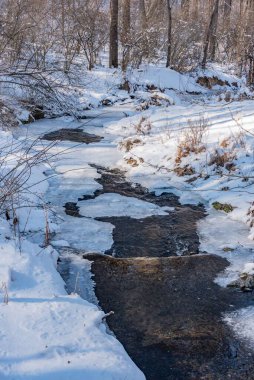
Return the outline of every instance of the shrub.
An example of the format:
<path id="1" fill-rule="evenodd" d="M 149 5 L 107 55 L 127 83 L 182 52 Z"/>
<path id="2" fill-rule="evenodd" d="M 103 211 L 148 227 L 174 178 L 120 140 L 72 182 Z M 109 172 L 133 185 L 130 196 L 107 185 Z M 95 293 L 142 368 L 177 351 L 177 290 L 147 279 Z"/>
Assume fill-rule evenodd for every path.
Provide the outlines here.
<path id="1" fill-rule="evenodd" d="M 225 203 L 224 204 L 219 202 L 213 202 L 212 205 L 214 208 L 214 209 L 219 211 L 223 211 L 227 213 L 233 212 L 234 208 L 231 204 Z"/>
<path id="2" fill-rule="evenodd" d="M 141 140 L 136 138 L 137 139 L 128 139 L 124 140 L 119 144 L 120 148 L 125 150 L 125 152 L 129 152 L 133 147 L 133 146 L 141 144 L 142 142 Z"/>
<path id="3" fill-rule="evenodd" d="M 137 133 L 138 134 L 146 135 L 150 133 L 152 127 L 151 123 L 147 118 L 143 117 L 141 117 L 140 121 L 134 126 Z"/>
<path id="4" fill-rule="evenodd" d="M 188 127 L 184 129 L 179 143 L 177 148 L 177 152 L 175 162 L 180 163 L 183 157 L 187 157 L 191 152 L 196 154 L 200 153 L 205 150 L 205 145 L 204 147 L 203 140 L 205 135 L 208 129 L 209 123 L 207 119 L 203 116 L 196 120 L 188 120 Z"/>

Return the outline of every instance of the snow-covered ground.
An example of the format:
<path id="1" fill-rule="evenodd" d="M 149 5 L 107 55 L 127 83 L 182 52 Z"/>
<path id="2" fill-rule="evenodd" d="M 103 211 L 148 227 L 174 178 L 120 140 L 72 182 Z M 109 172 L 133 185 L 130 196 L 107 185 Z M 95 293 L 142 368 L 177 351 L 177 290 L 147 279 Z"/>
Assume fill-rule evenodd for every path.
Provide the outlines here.
<path id="1" fill-rule="evenodd" d="M 120 343 L 106 331 L 104 320 L 105 313 L 96 306 L 76 294 L 66 294 L 65 285 L 56 268 L 58 253 L 51 245 L 44 246 L 46 224 L 48 223 L 50 233 L 54 232 L 56 246 L 62 245 L 104 252 L 112 243 L 112 225 L 95 221 L 91 218 L 76 219 L 67 216 L 63 211 L 63 206 L 66 201 L 73 201 L 85 194 L 91 194 L 101 186 L 95 181 L 98 176 L 95 170 L 87 164 L 91 157 L 96 151 L 98 163 L 110 165 L 121 155 L 113 154 L 114 146 L 106 142 L 103 147 L 95 144 L 83 157 L 84 147 L 79 144 L 64 142 L 53 147 L 50 152 L 52 160 L 34 168 L 29 181 L 29 191 L 22 195 L 22 199 L 13 201 L 19 223 L 14 227 L 12 223 L 13 214 L 10 210 L 11 221 L 1 219 L 0 252 L 1 267 L 0 272 L 1 294 L 2 302 L 0 306 L 0 379 L 80 379 L 109 380 L 144 379 L 144 376 L 131 360 Z M 54 121 L 42 121 L 32 125 L 32 130 L 27 133 L 26 126 L 16 131 L 15 137 L 26 145 L 49 129 L 57 129 L 67 125 L 75 128 L 78 124 L 67 118 Z M 91 294 L 90 302 L 94 298 L 92 281 L 90 277 L 88 261 L 82 260 L 83 272 L 87 272 L 87 281 L 84 285 L 83 293 Z M 42 150 L 49 142 L 38 140 L 31 150 L 35 152 Z M 9 132 L 1 132 L 1 142 L 11 137 Z M 52 205 L 44 206 L 49 201 Z M 34 207 L 20 207 L 30 205 Z"/>
<path id="2" fill-rule="evenodd" d="M 198 226 L 203 251 L 220 255 L 228 259 L 232 265 L 215 280 L 222 286 L 226 286 L 243 272 L 254 273 L 253 211 L 254 127 L 253 100 L 232 103 L 206 101 L 199 104 L 192 94 L 186 95 L 186 91 L 206 97 L 207 90 L 196 84 L 193 77 L 163 70 L 148 67 L 129 74 L 130 84 L 136 88 L 136 98 L 130 103 L 128 92 L 116 90 L 122 80 L 120 73 L 97 69 L 89 75 L 95 75 L 83 96 L 84 104 L 77 108 L 83 111 L 88 98 L 96 108 L 106 96 L 114 94 L 120 103 L 110 109 L 105 108 L 86 112 L 87 119 L 79 122 L 71 117 L 63 117 L 53 120 L 41 120 L 27 126 L 23 126 L 15 132 L 15 140 L 27 144 L 47 132 L 64 128 L 82 128 L 87 132 L 105 137 L 101 142 L 88 145 L 72 142 L 62 141 L 50 148 L 50 159 L 32 170 L 26 195 L 14 202 L 15 214 L 18 219 L 18 227 L 2 217 L 0 224 L 0 280 L 3 302 L 0 306 L 0 357 L 0 378 L 21 379 L 96 379 L 137 380 L 145 378 L 115 338 L 107 333 L 103 320 L 104 314 L 94 303 L 93 285 L 90 278 L 88 262 L 72 257 L 73 268 L 80 267 L 88 282 L 82 284 L 84 300 L 76 294 L 67 295 L 61 278 L 56 269 L 57 251 L 58 247 L 67 247 L 102 253 L 111 247 L 113 225 L 95 220 L 95 216 L 128 216 L 142 218 L 151 215 L 163 215 L 172 211 L 146 202 L 113 194 L 104 194 L 93 200 L 79 201 L 78 205 L 83 218 L 74 218 L 65 214 L 63 206 L 67 202 L 75 202 L 84 195 L 92 195 L 102 187 L 96 180 L 100 176 L 91 164 L 124 169 L 128 178 L 135 183 L 139 183 L 158 194 L 166 191 L 176 193 L 183 203 L 204 203 L 209 214 Z M 254 337 L 252 324 L 253 308 L 225 316 L 225 320 L 242 336 L 251 340 L 254 347 Z M 151 101 L 151 93 L 146 89 L 150 86 L 157 86 L 160 95 L 169 106 L 164 108 L 154 104 L 145 112 L 136 106 Z M 38 139 L 32 148 L 32 152 L 41 152 L 50 142 Z M 47 229 L 54 234 L 48 246 L 43 246 Z M 10 132 L 1 132 L 2 144 L 10 138 Z M 214 208 L 214 201 L 221 207 L 227 207 L 227 213 Z M 12 157 L 9 167 L 18 157 Z M 99 80 L 100 72 L 103 86 Z"/>
<path id="3" fill-rule="evenodd" d="M 15 243 L 9 240 L 12 236 L 12 232 L 7 224 L 2 221 L 0 250 L 1 258 L 1 276 L 3 297 L 8 295 L 9 300 L 2 302 L 0 308 L 0 337 L 1 341 L 0 358 L 0 379 L 84 379 L 84 373 L 87 379 L 144 379 L 142 375 L 128 357 L 124 349 L 113 336 L 107 334 L 103 321 L 104 313 L 95 306 L 75 294 L 67 295 L 65 290 L 63 281 L 56 270 L 56 253 L 51 246 L 43 250 L 40 246 L 22 240 L 21 247 L 21 254 Z"/>
<path id="4" fill-rule="evenodd" d="M 123 156 L 117 165 L 127 171 L 127 175 L 131 181 L 137 182 L 159 194 L 166 191 L 175 193 L 179 196 L 182 203 L 204 203 L 209 214 L 205 219 L 200 222 L 198 227 L 201 240 L 201 250 L 227 258 L 231 264 L 224 273 L 220 274 L 216 280 L 221 286 L 226 286 L 239 277 L 241 273 L 254 274 L 254 244 L 253 240 L 254 232 L 253 226 L 254 162 L 253 150 L 254 146 L 254 120 L 253 101 L 245 101 L 230 103 L 213 103 L 202 105 L 176 106 L 163 109 L 150 110 L 115 123 L 107 124 L 106 130 L 109 134 L 113 135 Z M 248 313 L 240 310 L 239 318 L 244 315 L 245 325 L 237 323 L 230 323 L 237 331 L 241 330 L 241 334 L 254 341 L 253 329 L 249 326 L 251 311 L 253 316 L 253 309 L 249 308 Z M 238 318 L 238 313 L 233 316 L 227 316 L 226 320 L 231 321 Z M 216 203 L 222 210 L 216 209 Z"/>

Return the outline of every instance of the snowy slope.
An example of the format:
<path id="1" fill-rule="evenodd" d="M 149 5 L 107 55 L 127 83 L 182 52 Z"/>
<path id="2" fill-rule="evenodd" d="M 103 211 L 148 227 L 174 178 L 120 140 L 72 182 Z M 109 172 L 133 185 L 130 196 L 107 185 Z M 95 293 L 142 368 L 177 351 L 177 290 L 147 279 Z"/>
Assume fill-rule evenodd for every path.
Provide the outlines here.
<path id="1" fill-rule="evenodd" d="M 76 294 L 67 295 L 65 285 L 56 268 L 58 253 L 49 244 L 46 248 L 42 243 L 45 237 L 46 219 L 43 198 L 50 185 L 43 173 L 51 169 L 51 165 L 45 163 L 33 169 L 28 181 L 29 191 L 23 192 L 21 198 L 14 201 L 13 207 L 17 209 L 18 224 L 12 225 L 12 212 L 10 221 L 3 219 L 4 212 L 0 221 L 0 345 L 0 379 L 45 379 L 101 380 L 125 380 L 144 379 L 144 376 L 131 360 L 120 343 L 106 331 L 104 320 L 105 314 L 96 306 L 86 301 Z M 76 194 L 82 192 L 85 186 L 90 193 L 100 186 L 95 182 L 96 172 L 85 164 L 81 169 L 73 160 L 72 177 L 67 164 L 69 157 L 64 156 L 63 161 L 59 161 L 58 172 L 63 172 L 63 191 L 65 192 L 74 185 L 72 181 L 78 169 L 84 187 L 76 190 Z M 90 277 L 90 264 L 83 259 L 82 264 L 87 274 L 87 281 L 83 286 L 91 293 L 94 286 Z M 49 209 L 48 218 L 50 232 L 58 231 L 61 215 L 56 219 Z M 104 223 L 103 229 L 107 231 L 105 245 L 111 244 L 112 226 Z M 1 132 L 1 145 L 6 145 L 11 136 L 10 132 Z M 5 164 L 5 170 L 9 170 L 18 158 L 14 156 Z M 64 145 L 52 148 L 52 155 L 68 147 Z M 39 139 L 32 149 L 40 151 L 43 144 Z M 28 144 L 29 140 L 20 135 L 20 154 L 22 154 L 22 141 Z M 95 234 L 100 234 L 100 223 L 95 221 Z M 96 242 L 104 249 L 103 239 Z M 32 136 L 31 141 L 36 137 Z"/>
<path id="2" fill-rule="evenodd" d="M 154 86 L 162 90 L 168 89 L 175 90 L 182 92 L 206 93 L 207 91 L 195 82 L 195 81 L 191 76 L 181 74 L 172 69 L 152 66 L 153 65 L 148 65 L 142 67 L 138 69 L 133 70 L 129 73 L 128 78 L 131 84 L 135 86 Z"/>
<path id="3" fill-rule="evenodd" d="M 176 105 L 165 108 L 154 106 L 144 112 L 136 112 L 134 106 L 118 106 L 108 112 L 106 108 L 84 112 L 90 119 L 80 122 L 71 117 L 64 117 L 54 120 L 41 120 L 31 125 L 27 131 L 24 126 L 14 134 L 19 141 L 31 142 L 48 131 L 64 128 L 82 128 L 86 131 L 105 137 L 102 141 L 88 146 L 62 141 L 51 148 L 52 160 L 33 169 L 29 182 L 30 189 L 19 203 L 16 212 L 19 222 L 20 235 L 10 222 L 0 219 L 0 278 L 2 302 L 0 306 L 0 337 L 1 343 L 0 378 L 21 379 L 87 379 L 139 380 L 145 378 L 115 338 L 107 333 L 103 321 L 104 313 L 96 306 L 84 300 L 75 294 L 67 295 L 61 278 L 56 269 L 57 251 L 51 246 L 43 248 L 46 227 L 45 202 L 50 202 L 50 206 L 46 207 L 50 232 L 54 232 L 52 244 L 55 248 L 62 246 L 103 253 L 112 246 L 113 225 L 92 219 L 103 216 L 128 216 L 140 218 L 152 215 L 165 215 L 170 209 L 161 208 L 145 202 L 112 194 L 104 194 L 93 200 L 77 202 L 83 218 L 73 218 L 65 214 L 63 207 L 66 201 L 75 202 L 84 195 L 91 195 L 102 187 L 96 180 L 100 176 L 91 164 L 125 169 L 130 180 L 143 185 L 159 194 L 165 191 L 177 193 L 183 203 L 204 203 L 210 215 L 199 224 L 202 250 L 228 258 L 232 265 L 215 280 L 224 287 L 244 271 L 252 273 L 254 257 L 253 228 L 253 179 L 254 117 L 252 101 L 228 103 L 181 104 L 180 98 Z M 134 69 L 129 78 L 133 86 L 142 87 L 142 98 L 147 86 L 154 86 L 161 89 L 173 89 L 177 99 L 180 92 L 202 92 L 205 96 L 206 90 L 196 84 L 193 78 L 179 74 L 172 70 L 147 67 L 140 71 Z M 86 106 L 97 107 L 105 96 L 115 96 L 114 100 L 128 97 L 127 92 L 117 91 L 122 78 L 117 71 L 113 72 L 98 69 L 91 73 L 91 83 L 80 96 L 85 96 L 77 108 L 81 114 Z M 197 126 L 200 120 L 208 125 L 196 150 L 185 153 L 179 158 L 179 147 L 185 142 L 191 126 Z M 234 326 L 254 342 L 254 336 L 250 327 L 252 310 L 238 312 L 246 317 L 244 326 L 238 324 L 239 315 L 225 316 L 229 324 L 234 319 Z M 87 281 L 83 286 L 83 294 L 91 294 L 93 289 L 88 262 L 82 261 Z M 228 214 L 213 208 L 214 201 L 231 205 L 232 209 Z M 37 152 L 48 144 L 38 140 L 32 149 Z M 222 166 L 213 160 L 216 155 L 222 156 L 226 159 Z M 1 132 L 2 145 L 10 136 L 10 132 Z M 76 108 L 77 98 L 67 93 Z M 12 158 L 9 165 L 13 165 L 17 157 Z M 103 120 L 106 128 L 100 128 Z"/>

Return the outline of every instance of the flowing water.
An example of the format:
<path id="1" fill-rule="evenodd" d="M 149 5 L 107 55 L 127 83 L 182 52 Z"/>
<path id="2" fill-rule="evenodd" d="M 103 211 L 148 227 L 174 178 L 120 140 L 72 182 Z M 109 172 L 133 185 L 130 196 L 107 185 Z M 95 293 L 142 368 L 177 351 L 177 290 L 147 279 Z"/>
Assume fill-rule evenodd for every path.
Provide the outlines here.
<path id="1" fill-rule="evenodd" d="M 92 264 L 91 268 L 95 285 L 95 291 L 99 304 L 105 312 L 115 311 L 107 320 L 109 327 L 124 346 L 129 355 L 144 373 L 148 380 L 175 380 L 202 379 L 213 380 L 229 378 L 234 380 L 243 379 L 254 379 L 254 357 L 244 344 L 235 338 L 227 325 L 221 320 L 225 313 L 253 303 L 252 296 L 233 289 L 219 287 L 214 281 L 215 277 L 228 266 L 228 262 L 223 258 L 213 255 L 208 255 L 199 251 L 199 239 L 197 233 L 197 222 L 206 215 L 203 206 L 181 205 L 175 195 L 166 192 L 157 196 L 141 186 L 127 181 L 123 172 L 117 169 L 103 167 L 94 161 L 91 166 L 101 175 L 96 180 L 101 186 L 91 195 L 86 193 L 75 200 L 69 199 L 67 192 L 64 205 L 66 214 L 72 219 L 83 218 L 78 206 L 107 193 L 135 198 L 162 207 L 167 206 L 175 208 L 165 215 L 155 215 L 138 219 L 127 216 L 107 216 L 96 218 L 98 222 L 110 223 L 114 226 L 112 247 L 106 250 L 105 255 L 88 253 L 83 250 L 72 249 L 71 254 L 82 256 Z M 45 134 L 44 138 L 51 140 L 58 139 L 85 143 L 83 147 L 84 153 L 87 148 L 85 144 L 104 143 L 100 136 L 89 134 L 81 129 L 62 129 Z M 69 268 L 71 262 L 66 255 L 61 259 L 60 271 L 68 286 L 73 271 Z M 100 119 L 101 124 L 106 120 Z"/>

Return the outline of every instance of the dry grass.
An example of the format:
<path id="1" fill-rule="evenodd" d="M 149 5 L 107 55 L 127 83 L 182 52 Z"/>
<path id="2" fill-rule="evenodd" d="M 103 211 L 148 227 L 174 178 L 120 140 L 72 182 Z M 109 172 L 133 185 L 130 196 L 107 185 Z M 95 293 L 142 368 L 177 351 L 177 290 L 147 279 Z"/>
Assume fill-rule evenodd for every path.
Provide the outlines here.
<path id="1" fill-rule="evenodd" d="M 135 167 L 139 166 L 138 160 L 131 157 L 127 159 L 125 159 L 128 165 L 133 166 L 131 167 Z"/>
<path id="2" fill-rule="evenodd" d="M 196 120 L 188 120 L 188 127 L 184 129 L 180 138 L 180 141 L 178 145 L 176 154 L 175 163 L 179 164 L 182 160 L 182 158 L 187 157 L 192 153 L 197 154 L 203 152 L 206 148 L 203 141 L 206 134 L 208 130 L 209 123 L 207 119 L 203 116 Z"/>
<path id="3" fill-rule="evenodd" d="M 240 130 L 238 132 L 228 137 L 223 139 L 219 144 L 221 148 L 226 149 L 226 148 L 230 148 L 231 150 L 239 147 L 241 148 L 245 148 L 246 146 L 246 134 L 244 131 Z"/>
<path id="4" fill-rule="evenodd" d="M 9 297 L 8 290 L 6 282 L 2 282 L 1 288 L 0 289 L 3 293 L 3 303 L 5 303 L 7 305 L 9 301 Z"/>
<path id="5" fill-rule="evenodd" d="M 219 151 L 221 150 L 216 149 L 210 159 L 209 164 L 210 166 L 214 165 L 217 167 L 224 167 L 228 170 L 231 171 L 235 170 L 235 166 L 232 161 L 236 158 L 232 152 Z"/>
<path id="6" fill-rule="evenodd" d="M 146 118 L 144 117 L 142 117 L 139 122 L 135 125 L 134 126 L 135 129 L 137 134 L 144 135 L 149 135 L 152 128 L 151 122 Z"/>
<path id="7" fill-rule="evenodd" d="M 136 138 L 137 139 L 128 139 L 124 140 L 119 144 L 120 148 L 124 150 L 125 152 L 129 152 L 135 145 L 139 145 L 143 143 L 142 142 L 141 140 Z"/>
<path id="8" fill-rule="evenodd" d="M 183 167 L 179 167 L 179 166 L 174 169 L 174 172 L 180 177 L 188 175 L 188 176 L 190 175 L 194 175 L 195 173 L 194 167 L 193 169 L 190 165 L 186 165 Z"/>
<path id="9" fill-rule="evenodd" d="M 165 96 L 162 92 L 154 91 L 153 91 L 149 99 L 143 100 L 142 100 L 136 108 L 137 111 L 141 111 L 149 109 L 149 107 L 154 106 L 160 107 L 161 106 L 165 106 L 163 107 L 169 106 L 174 104 L 172 100 L 165 97 Z"/>
<path id="10" fill-rule="evenodd" d="M 144 159 L 141 157 L 137 157 L 135 158 L 131 157 L 129 158 L 125 158 L 125 160 L 127 163 L 129 165 L 133 167 L 135 167 L 139 166 L 139 165 L 144 163 Z"/>
<path id="11" fill-rule="evenodd" d="M 254 201 L 248 211 L 247 216 L 248 216 L 247 223 L 249 226 L 250 227 L 252 228 L 254 225 Z"/>
<path id="12" fill-rule="evenodd" d="M 221 148 L 228 148 L 231 143 L 229 136 L 228 138 L 224 138 L 220 143 L 221 144 L 219 144 Z"/>

